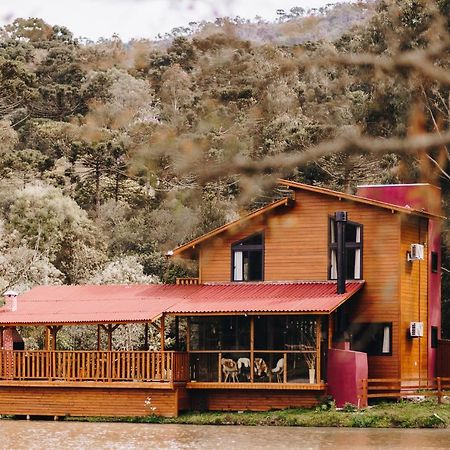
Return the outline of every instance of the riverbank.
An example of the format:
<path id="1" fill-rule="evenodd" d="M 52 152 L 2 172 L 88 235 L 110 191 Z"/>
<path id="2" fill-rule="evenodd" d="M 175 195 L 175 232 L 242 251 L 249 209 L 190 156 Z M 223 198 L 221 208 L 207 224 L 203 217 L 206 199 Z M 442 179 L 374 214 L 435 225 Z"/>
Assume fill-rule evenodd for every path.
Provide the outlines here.
<path id="1" fill-rule="evenodd" d="M 382 403 L 363 410 L 355 410 L 351 407 L 338 410 L 331 404 L 325 404 L 314 409 L 289 409 L 280 411 L 260 412 L 186 412 L 175 418 L 166 418 L 155 416 L 124 418 L 78 418 L 72 417 L 65 420 L 96 422 L 122 422 L 145 423 L 207 425 L 286 426 L 313 427 L 345 427 L 368 428 L 446 428 L 450 426 L 450 404 L 438 405 L 433 399 L 421 402 L 404 401 L 396 403 Z"/>

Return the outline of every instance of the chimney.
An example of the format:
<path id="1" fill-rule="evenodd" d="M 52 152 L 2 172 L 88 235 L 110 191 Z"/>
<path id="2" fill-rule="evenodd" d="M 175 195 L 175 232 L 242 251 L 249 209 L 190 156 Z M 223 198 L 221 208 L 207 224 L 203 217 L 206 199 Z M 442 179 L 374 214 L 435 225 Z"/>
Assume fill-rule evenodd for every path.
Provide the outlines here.
<path id="1" fill-rule="evenodd" d="M 18 293 L 12 290 L 8 290 L 3 294 L 5 302 L 4 305 L 4 310 L 9 311 L 17 311 L 17 299 Z"/>
<path id="2" fill-rule="evenodd" d="M 345 249 L 345 231 L 347 219 L 347 211 L 336 211 L 335 214 L 335 220 L 337 227 L 337 259 L 337 294 L 344 294 L 346 291 L 346 277 L 345 270 L 346 272 Z"/>

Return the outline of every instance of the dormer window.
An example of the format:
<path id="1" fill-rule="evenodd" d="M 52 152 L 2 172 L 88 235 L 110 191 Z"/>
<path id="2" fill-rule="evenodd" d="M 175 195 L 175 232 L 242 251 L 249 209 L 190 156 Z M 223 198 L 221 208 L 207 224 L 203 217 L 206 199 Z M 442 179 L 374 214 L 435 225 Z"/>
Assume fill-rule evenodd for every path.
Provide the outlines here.
<path id="1" fill-rule="evenodd" d="M 232 281 L 263 281 L 263 245 L 264 239 L 262 233 L 258 233 L 247 238 L 232 244 Z"/>
<path id="2" fill-rule="evenodd" d="M 354 280 L 362 279 L 362 225 L 357 223 L 348 221 L 345 228 L 345 279 Z M 329 279 L 333 280 L 337 280 L 337 225 L 334 219 L 330 219 L 330 262 Z"/>

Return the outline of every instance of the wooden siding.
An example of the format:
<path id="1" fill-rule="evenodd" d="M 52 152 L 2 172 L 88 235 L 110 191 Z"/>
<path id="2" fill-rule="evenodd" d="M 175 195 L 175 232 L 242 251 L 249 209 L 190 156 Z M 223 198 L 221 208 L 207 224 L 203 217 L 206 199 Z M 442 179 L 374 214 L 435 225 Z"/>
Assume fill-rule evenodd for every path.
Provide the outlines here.
<path id="1" fill-rule="evenodd" d="M 222 411 L 266 411 L 276 409 L 283 409 L 291 407 L 304 407 L 308 408 L 316 406 L 325 393 L 325 390 L 290 391 L 276 390 L 229 390 L 221 389 L 217 390 L 190 391 L 192 409 L 197 410 Z"/>
<path id="2" fill-rule="evenodd" d="M 186 395 L 184 387 L 169 389 L 97 387 L 86 387 L 82 386 L 70 387 L 61 383 L 61 385 L 55 386 L 44 385 L 40 386 L 16 385 L 12 386 L 0 385 L 0 414 L 56 416 L 142 416 L 153 414 L 170 417 L 177 417 L 180 403 L 185 409 L 187 402 L 183 399 Z"/>
<path id="3" fill-rule="evenodd" d="M 428 281 L 428 260 L 407 262 L 407 253 L 410 249 L 410 245 L 414 243 L 427 243 L 427 222 L 422 218 L 404 217 L 401 224 L 401 246 L 400 250 L 401 280 L 401 310 L 400 331 L 404 337 L 401 341 L 401 378 L 428 378 L 427 362 L 428 324 L 427 305 Z M 409 338 L 409 327 L 411 321 L 419 321 L 424 323 L 424 336 L 420 338 Z"/>
<path id="4" fill-rule="evenodd" d="M 400 251 L 400 214 L 388 210 L 310 192 L 296 191 L 295 204 L 292 208 L 279 209 L 255 222 L 233 235 L 226 235 L 211 240 L 202 245 L 200 251 L 201 282 L 230 281 L 231 275 L 231 244 L 255 232 L 264 231 L 265 236 L 264 281 L 323 280 L 328 279 L 328 252 L 329 218 L 335 211 L 344 210 L 348 212 L 349 220 L 363 224 L 363 274 L 366 284 L 357 301 L 352 302 L 351 319 L 358 322 L 393 322 L 393 349 L 392 356 L 369 357 L 369 377 L 399 377 L 399 364 L 400 270 L 398 258 Z"/>

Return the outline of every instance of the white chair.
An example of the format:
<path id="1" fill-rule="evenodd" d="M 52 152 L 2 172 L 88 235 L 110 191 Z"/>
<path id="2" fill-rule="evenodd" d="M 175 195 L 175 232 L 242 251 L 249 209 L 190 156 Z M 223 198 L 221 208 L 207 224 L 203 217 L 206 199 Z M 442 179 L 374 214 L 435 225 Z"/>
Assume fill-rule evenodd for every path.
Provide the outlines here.
<path id="1" fill-rule="evenodd" d="M 275 368 L 273 370 L 272 368 L 272 373 L 275 373 L 277 377 L 277 382 L 279 382 L 279 383 L 283 381 L 283 374 L 285 369 L 284 364 L 284 358 L 280 358 L 277 363 Z"/>
<path id="2" fill-rule="evenodd" d="M 238 368 L 236 362 L 231 359 L 223 358 L 221 359 L 222 371 L 225 377 L 223 382 L 227 382 L 229 380 L 232 382 L 238 382 Z"/>

